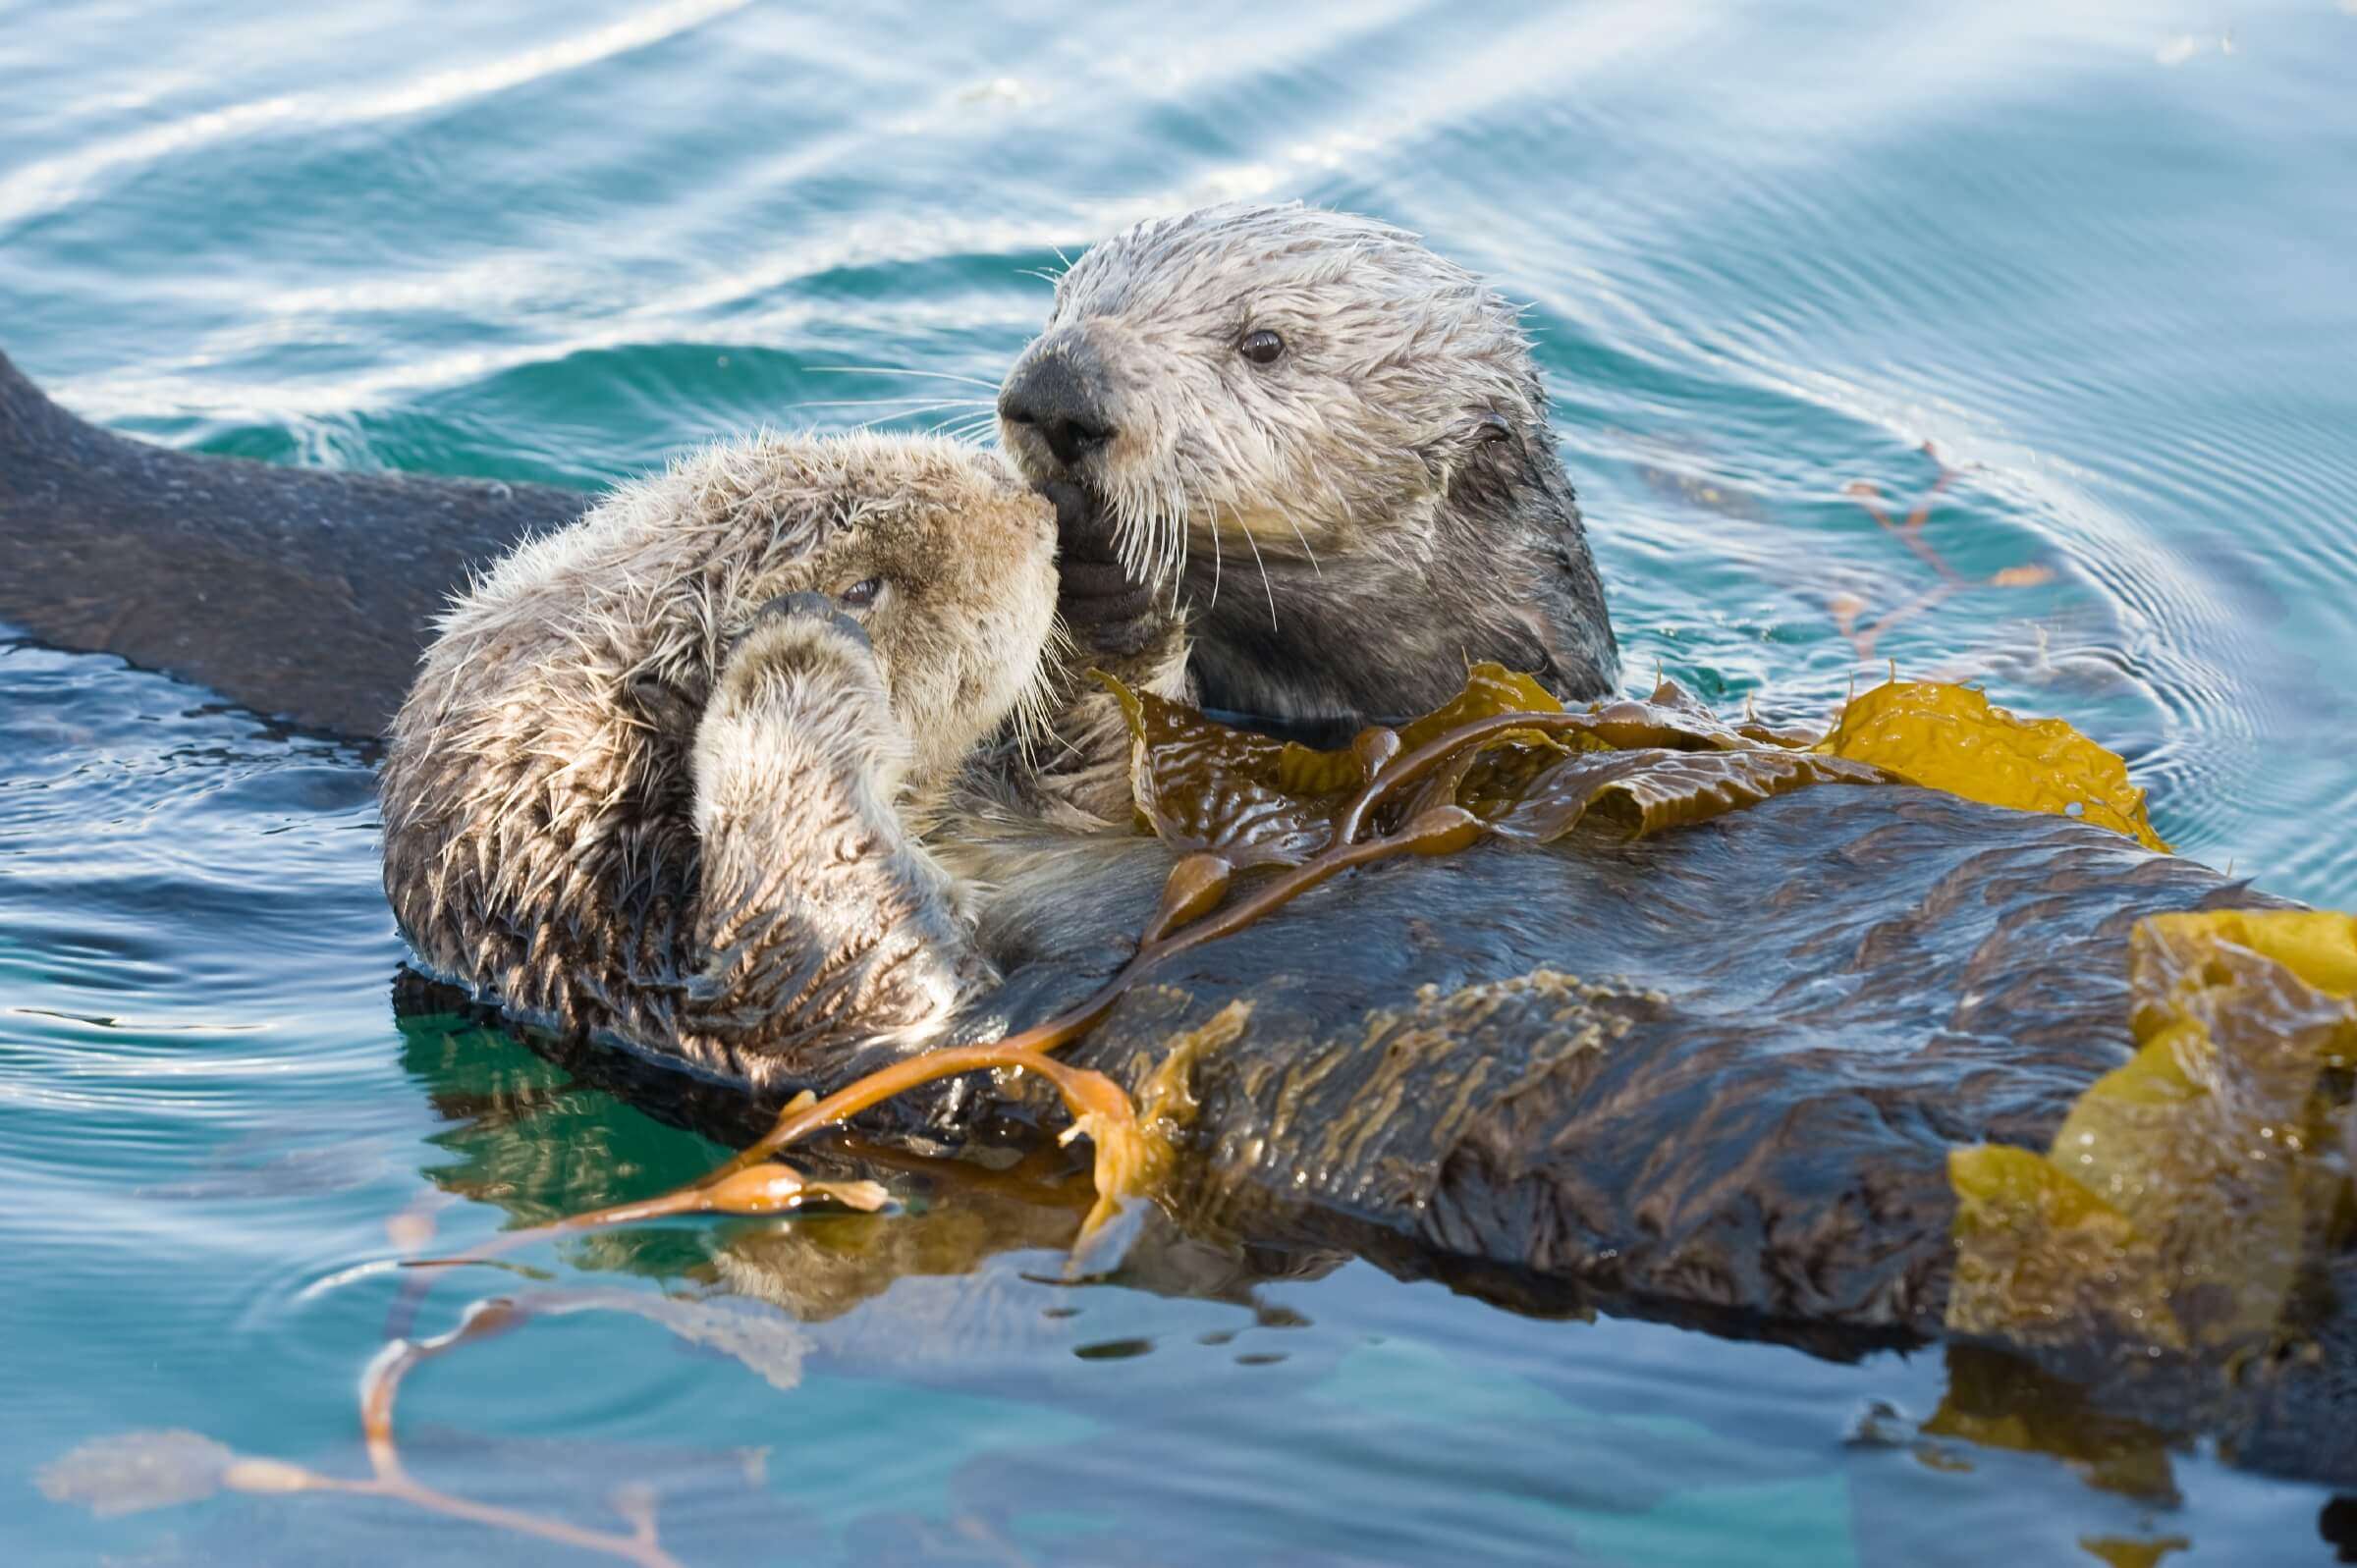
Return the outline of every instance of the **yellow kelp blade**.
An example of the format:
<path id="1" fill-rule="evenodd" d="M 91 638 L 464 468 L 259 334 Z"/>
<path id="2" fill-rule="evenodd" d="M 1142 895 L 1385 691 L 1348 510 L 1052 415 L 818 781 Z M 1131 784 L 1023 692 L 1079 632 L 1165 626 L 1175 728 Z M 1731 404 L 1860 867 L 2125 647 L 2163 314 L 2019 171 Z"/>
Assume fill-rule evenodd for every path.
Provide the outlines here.
<path id="1" fill-rule="evenodd" d="M 1748 724 L 1729 732 L 1749 743 L 1795 747 L 1879 768 L 1896 779 L 1998 806 L 2079 818 L 2114 830 L 2157 851 L 2168 850 L 2150 823 L 2143 791 L 2130 784 L 2124 761 L 2060 719 L 2022 720 L 1970 687 L 1941 682 L 1892 681 L 1849 701 L 1825 738 L 1811 746 L 1804 734 Z"/>
<path id="2" fill-rule="evenodd" d="M 2022 721 L 1971 688 L 1945 683 L 1892 681 L 1851 700 L 1817 751 L 1879 766 L 1913 783 L 1994 805 L 2073 816 L 2115 830 L 2158 851 L 2168 849 L 2150 825 L 2143 792 L 2130 784 L 2124 762 L 2060 720 Z"/>
<path id="3" fill-rule="evenodd" d="M 2132 933 L 2130 969 L 2136 1055 L 2079 1096 L 2046 1156 L 2004 1146 L 1954 1151 L 1949 1175 L 1957 1200 L 1957 1267 L 1946 1317 L 1950 1329 L 2031 1343 L 2112 1337 L 2172 1350 L 2215 1351 L 2261 1344 L 2277 1326 L 2314 1228 L 2339 1187 L 2339 1173 L 2319 1158 L 2326 1069 L 2357 1059 L 2357 1006 L 2335 989 L 2357 980 L 2357 922 L 2305 911 L 2219 911 L 2151 917 Z"/>
<path id="4" fill-rule="evenodd" d="M 2132 937 L 2131 962 L 2136 994 L 2165 997 L 2216 944 L 2227 944 L 2280 962 L 2309 985 L 2335 998 L 2357 997 L 2357 918 L 2334 910 L 2246 910 L 2193 911 L 2157 915 L 2142 921 Z"/>

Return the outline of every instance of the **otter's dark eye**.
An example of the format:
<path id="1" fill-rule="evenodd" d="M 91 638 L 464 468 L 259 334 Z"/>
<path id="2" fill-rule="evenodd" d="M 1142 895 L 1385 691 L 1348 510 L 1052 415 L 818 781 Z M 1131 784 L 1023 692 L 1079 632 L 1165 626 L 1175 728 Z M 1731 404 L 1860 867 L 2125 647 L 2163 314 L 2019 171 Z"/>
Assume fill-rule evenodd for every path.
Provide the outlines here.
<path id="1" fill-rule="evenodd" d="M 1261 329 L 1247 334 L 1238 345 L 1238 351 L 1249 360 L 1257 364 L 1266 365 L 1274 362 L 1283 353 L 1285 345 L 1280 335 L 1273 330 Z"/>
<path id="2" fill-rule="evenodd" d="M 872 607 L 879 596 L 884 585 L 882 579 L 870 577 L 853 584 L 840 593 L 837 600 L 846 608 L 851 610 L 862 610 Z"/>

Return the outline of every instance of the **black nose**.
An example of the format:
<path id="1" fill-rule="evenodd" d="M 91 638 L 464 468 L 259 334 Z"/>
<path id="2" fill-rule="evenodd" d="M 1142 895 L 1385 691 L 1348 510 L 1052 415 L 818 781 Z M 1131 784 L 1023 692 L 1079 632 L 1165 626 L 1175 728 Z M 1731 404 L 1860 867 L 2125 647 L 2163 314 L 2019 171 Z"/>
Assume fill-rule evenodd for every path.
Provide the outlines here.
<path id="1" fill-rule="evenodd" d="M 999 397 L 998 411 L 1010 424 L 1026 425 L 1036 430 L 1062 464 L 1069 468 L 1118 434 L 1109 416 L 1107 390 L 1081 346 L 1075 345 L 1029 356 L 1012 372 Z"/>

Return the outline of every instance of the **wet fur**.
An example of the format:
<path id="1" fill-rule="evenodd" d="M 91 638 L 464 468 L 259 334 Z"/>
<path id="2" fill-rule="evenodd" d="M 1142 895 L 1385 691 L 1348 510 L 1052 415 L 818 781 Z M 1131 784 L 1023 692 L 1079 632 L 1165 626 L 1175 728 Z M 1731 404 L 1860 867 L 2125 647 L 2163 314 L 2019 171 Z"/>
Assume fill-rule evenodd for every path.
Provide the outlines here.
<path id="1" fill-rule="evenodd" d="M 383 776 L 387 892 L 422 962 L 550 1028 L 615 1039 L 755 1083 L 836 1078 L 857 1052 L 917 1050 L 936 1039 L 966 993 L 994 976 L 974 947 L 958 888 L 921 842 L 975 744 L 1028 702 L 1055 625 L 1049 511 L 988 457 L 943 441 L 762 440 L 711 449 L 616 494 L 578 523 L 520 547 L 459 599 L 395 723 Z M 863 627 L 872 647 L 827 619 L 757 611 L 780 596 L 812 590 L 831 596 L 871 575 L 888 583 Z"/>
<path id="2" fill-rule="evenodd" d="M 1144 223 L 1092 248 L 1061 278 L 1049 326 L 1010 372 L 1010 386 L 1036 364 L 1062 357 L 1102 393 L 1112 439 L 1068 466 L 1030 425 L 1001 417 L 1001 443 L 1035 484 L 1075 479 L 1095 497 L 1124 566 L 1162 590 L 1162 627 L 1124 627 L 1127 647 L 1089 649 L 1134 683 L 1273 719 L 1358 722 L 1424 711 L 1453 695 L 1467 660 L 1492 659 L 1534 674 L 1564 698 L 1605 695 L 1617 677 L 1618 655 L 1574 495 L 1558 457 L 1545 395 L 1514 306 L 1407 232 L 1364 218 L 1304 207 L 1233 204 Z M 1101 763 L 1107 705 L 1087 687 L 1070 681 L 1059 730 Z M 1282 335 L 1285 352 L 1265 367 L 1237 352 L 1240 340 L 1262 328 Z M 1119 808 L 1118 782 L 1102 767 L 1075 793 L 1096 809 Z"/>

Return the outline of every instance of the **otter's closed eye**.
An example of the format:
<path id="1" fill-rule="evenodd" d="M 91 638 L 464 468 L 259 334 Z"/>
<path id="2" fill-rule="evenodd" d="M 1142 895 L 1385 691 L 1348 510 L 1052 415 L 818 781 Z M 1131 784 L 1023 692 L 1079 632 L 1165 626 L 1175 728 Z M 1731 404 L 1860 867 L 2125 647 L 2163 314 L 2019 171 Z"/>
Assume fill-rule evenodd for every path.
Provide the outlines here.
<path id="1" fill-rule="evenodd" d="M 1245 335 L 1238 344 L 1238 351 L 1251 362 L 1264 365 L 1274 362 L 1283 353 L 1285 345 L 1281 336 L 1273 330 L 1259 329 Z"/>
<path id="2" fill-rule="evenodd" d="M 872 607 L 880 596 L 884 586 L 883 579 L 872 577 L 855 583 L 841 591 L 837 597 L 840 604 L 850 610 L 863 610 Z"/>

